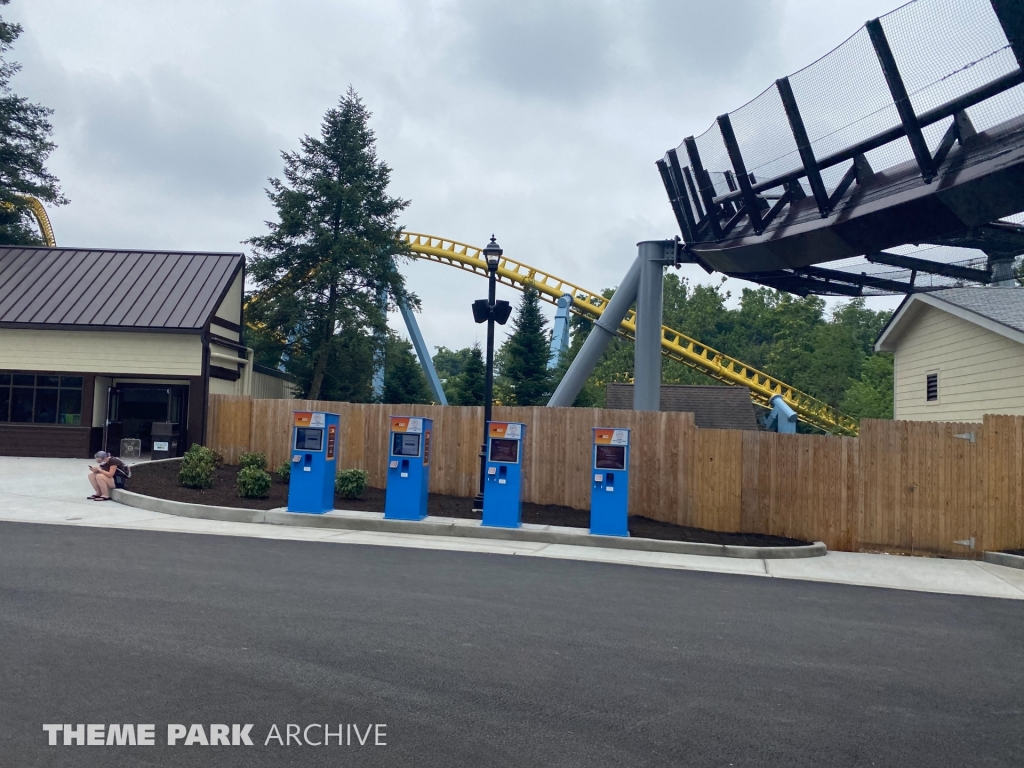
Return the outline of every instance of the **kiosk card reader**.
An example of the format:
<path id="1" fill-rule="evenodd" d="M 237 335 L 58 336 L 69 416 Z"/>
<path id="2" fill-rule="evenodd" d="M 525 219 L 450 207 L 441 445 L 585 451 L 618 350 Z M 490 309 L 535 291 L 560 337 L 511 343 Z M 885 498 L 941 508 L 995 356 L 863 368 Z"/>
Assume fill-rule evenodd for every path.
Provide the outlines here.
<path id="1" fill-rule="evenodd" d="M 427 509 L 431 452 L 432 419 L 392 416 L 391 422 L 385 504 L 385 519 L 421 520 L 427 516 Z"/>
<path id="2" fill-rule="evenodd" d="M 334 506 L 334 491 L 337 463 L 338 434 L 340 422 L 339 414 L 295 411 L 293 417 L 291 452 L 291 465 L 288 500 L 288 512 L 321 514 L 331 511 Z"/>
<path id="3" fill-rule="evenodd" d="M 521 423 L 509 423 L 489 421 L 484 491 L 483 526 L 517 528 L 521 526 L 521 471 L 526 425 Z"/>
<path id="4" fill-rule="evenodd" d="M 600 535 L 629 536 L 628 527 L 629 446 L 630 429 L 593 428 L 591 510 L 590 533 Z"/>

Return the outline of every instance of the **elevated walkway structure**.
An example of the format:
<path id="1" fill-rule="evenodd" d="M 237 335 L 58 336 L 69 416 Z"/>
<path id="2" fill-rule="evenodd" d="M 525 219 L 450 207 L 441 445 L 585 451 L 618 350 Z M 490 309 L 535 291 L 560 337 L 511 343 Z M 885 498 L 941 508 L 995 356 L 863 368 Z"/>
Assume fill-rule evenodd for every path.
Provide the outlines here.
<path id="1" fill-rule="evenodd" d="M 799 294 L 858 295 L 914 292 L 960 284 L 1004 283 L 1013 278 L 1013 260 L 1024 251 L 1024 30 L 1024 3 L 1019 0 L 915 0 L 866 25 L 836 49 L 799 72 L 780 79 L 748 104 L 718 118 L 712 128 L 668 151 L 657 164 L 684 241 L 682 259 L 722 273 Z"/>

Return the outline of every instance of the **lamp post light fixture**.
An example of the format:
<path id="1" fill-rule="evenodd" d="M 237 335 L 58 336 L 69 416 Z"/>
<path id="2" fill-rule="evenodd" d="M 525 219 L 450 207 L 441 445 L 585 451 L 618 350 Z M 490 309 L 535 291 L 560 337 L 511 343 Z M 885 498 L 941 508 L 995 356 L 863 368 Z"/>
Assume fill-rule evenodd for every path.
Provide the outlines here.
<path id="1" fill-rule="evenodd" d="M 503 251 L 492 234 L 490 241 L 482 252 L 487 264 L 489 281 L 488 296 L 487 300 L 478 300 L 473 303 L 473 315 L 476 323 L 487 322 L 486 357 L 483 439 L 480 455 L 480 472 L 478 493 L 474 500 L 474 510 L 482 513 L 486 465 L 486 457 L 488 434 L 488 425 L 492 417 L 494 338 L 494 322 L 504 325 L 510 316 L 511 306 L 507 301 L 495 300 L 497 270 Z"/>

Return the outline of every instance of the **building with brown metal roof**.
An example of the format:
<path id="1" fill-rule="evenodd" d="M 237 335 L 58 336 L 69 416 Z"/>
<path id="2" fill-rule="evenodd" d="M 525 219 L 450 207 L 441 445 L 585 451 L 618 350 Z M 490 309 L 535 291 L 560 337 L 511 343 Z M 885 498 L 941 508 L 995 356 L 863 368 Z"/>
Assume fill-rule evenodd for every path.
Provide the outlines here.
<path id="1" fill-rule="evenodd" d="M 241 253 L 200 253 L 58 248 L 0 247 L 0 455 L 85 457 L 102 448 L 116 455 L 122 453 L 121 440 L 138 440 L 144 454 L 156 449 L 157 455 L 179 455 L 191 442 L 203 442 L 209 394 L 252 394 L 255 376 L 270 379 L 257 385 L 288 391 L 280 377 L 257 373 L 242 336 L 244 257 Z"/>

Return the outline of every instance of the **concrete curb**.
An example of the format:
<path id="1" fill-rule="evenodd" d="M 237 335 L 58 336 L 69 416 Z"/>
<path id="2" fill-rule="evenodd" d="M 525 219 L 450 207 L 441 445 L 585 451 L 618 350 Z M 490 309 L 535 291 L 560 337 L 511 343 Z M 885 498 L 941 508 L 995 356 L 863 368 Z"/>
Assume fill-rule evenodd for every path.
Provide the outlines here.
<path id="1" fill-rule="evenodd" d="M 1003 566 L 1020 569 L 1024 569 L 1024 556 L 1015 555 L 1001 552 L 984 551 L 984 561 Z"/>
<path id="2" fill-rule="evenodd" d="M 521 529 L 487 528 L 472 520 L 429 519 L 421 521 L 388 520 L 356 514 L 346 514 L 342 511 L 325 515 L 296 514 L 278 509 L 268 511 L 203 505 L 156 498 L 115 488 L 112 494 L 114 500 L 124 505 L 177 516 L 235 522 L 408 534 L 538 542 L 543 543 L 707 556 L 753 559 L 793 559 L 824 556 L 827 552 L 825 544 L 819 541 L 809 545 L 781 547 L 756 547 L 670 541 L 641 538 L 623 538 L 592 535 L 580 529 L 557 530 L 553 527 L 524 525 Z"/>

